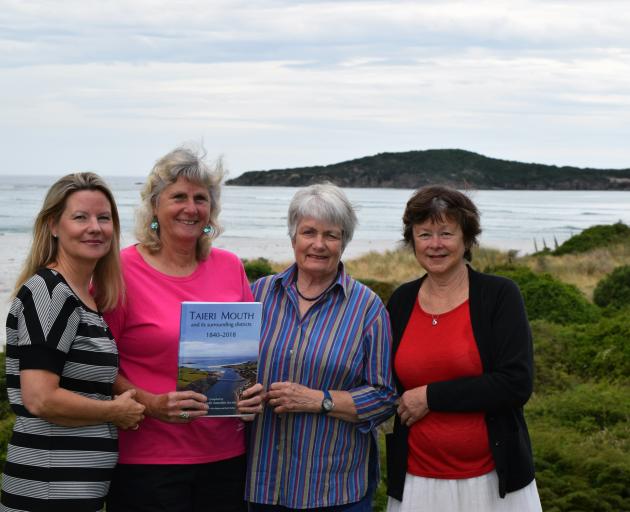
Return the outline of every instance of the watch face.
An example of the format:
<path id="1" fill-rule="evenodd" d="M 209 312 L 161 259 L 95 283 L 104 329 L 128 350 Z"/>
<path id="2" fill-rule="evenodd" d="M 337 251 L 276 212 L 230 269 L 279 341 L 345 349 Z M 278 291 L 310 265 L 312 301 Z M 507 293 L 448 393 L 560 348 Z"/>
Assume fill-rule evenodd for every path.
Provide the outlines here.
<path id="1" fill-rule="evenodd" d="M 332 400 L 328 398 L 324 398 L 322 402 L 322 410 L 327 413 L 333 410 L 334 404 Z"/>

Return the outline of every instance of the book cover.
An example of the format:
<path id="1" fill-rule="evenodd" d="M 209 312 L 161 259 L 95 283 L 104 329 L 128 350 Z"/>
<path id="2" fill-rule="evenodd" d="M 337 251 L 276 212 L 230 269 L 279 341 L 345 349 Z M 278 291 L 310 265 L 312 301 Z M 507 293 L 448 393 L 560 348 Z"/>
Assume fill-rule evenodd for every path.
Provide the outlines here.
<path id="1" fill-rule="evenodd" d="M 209 407 L 208 416 L 239 416 L 235 406 L 241 391 L 256 383 L 259 346 L 262 304 L 258 302 L 182 302 L 181 309 L 178 380 L 177 385 L 178 390 L 191 390 L 207 395 Z"/>

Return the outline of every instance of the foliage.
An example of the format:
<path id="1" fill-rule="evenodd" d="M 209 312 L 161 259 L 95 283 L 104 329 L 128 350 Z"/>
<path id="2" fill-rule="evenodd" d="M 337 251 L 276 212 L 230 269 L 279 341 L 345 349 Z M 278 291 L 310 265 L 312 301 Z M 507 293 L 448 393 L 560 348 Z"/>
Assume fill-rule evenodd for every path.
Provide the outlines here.
<path id="1" fill-rule="evenodd" d="M 443 183 L 463 189 L 608 189 L 614 188 L 627 189 L 627 184 L 614 178 L 630 178 L 630 170 L 599 170 L 570 167 L 562 167 L 489 158 L 473 152 L 456 149 L 433 150 L 384 153 L 329 165 L 264 171 L 249 171 L 226 183 L 232 185 L 283 186 L 302 186 L 329 181 L 344 187 L 415 188 L 428 184 Z"/>
<path id="2" fill-rule="evenodd" d="M 630 417 L 630 403 L 627 399 L 629 388 L 624 385 L 612 385 L 605 383 L 587 382 L 559 392 L 535 396 L 527 406 L 526 412 L 537 469 L 537 482 L 545 511 L 569 512 L 576 511 L 613 511 L 630 510 L 630 495 L 627 484 L 630 479 L 630 429 L 628 421 Z"/>
<path id="3" fill-rule="evenodd" d="M 630 227 L 621 222 L 610 225 L 599 225 L 593 226 L 584 230 L 580 233 L 571 237 L 552 252 L 552 254 L 557 256 L 567 254 L 580 253 L 621 242 L 630 241 Z"/>
<path id="4" fill-rule="evenodd" d="M 600 314 L 598 309 L 586 299 L 575 286 L 559 281 L 546 273 L 538 274 L 526 267 L 520 266 L 501 266 L 489 269 L 493 273 L 507 277 L 517 282 L 523 296 L 530 320 L 543 319 L 560 324 L 579 323 L 584 323 L 596 321 Z"/>
<path id="5" fill-rule="evenodd" d="M 253 260 L 244 259 L 242 260 L 247 277 L 250 282 L 253 282 L 260 278 L 274 273 L 270 262 L 265 258 L 261 257 Z"/>
<path id="6" fill-rule="evenodd" d="M 625 265 L 616 268 L 613 272 L 600 281 L 597 285 L 594 291 L 593 298 L 594 302 L 601 307 L 609 307 L 617 309 L 630 306 L 630 265 Z"/>

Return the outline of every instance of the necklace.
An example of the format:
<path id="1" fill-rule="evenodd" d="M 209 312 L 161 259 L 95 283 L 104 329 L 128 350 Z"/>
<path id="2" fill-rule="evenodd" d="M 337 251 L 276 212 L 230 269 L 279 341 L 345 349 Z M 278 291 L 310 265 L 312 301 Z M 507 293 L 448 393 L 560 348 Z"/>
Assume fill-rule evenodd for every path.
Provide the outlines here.
<path id="1" fill-rule="evenodd" d="M 318 295 L 314 297 L 307 297 L 302 294 L 299 289 L 297 283 L 297 278 L 295 282 L 295 286 L 298 296 L 299 294 L 299 297 L 306 301 L 310 302 L 314 302 L 318 300 L 330 290 L 335 283 L 335 281 L 334 281 L 325 289 Z"/>
<path id="2" fill-rule="evenodd" d="M 431 322 L 432 326 L 434 326 L 438 325 L 438 322 L 439 314 L 437 315 L 431 314 L 432 319 Z"/>

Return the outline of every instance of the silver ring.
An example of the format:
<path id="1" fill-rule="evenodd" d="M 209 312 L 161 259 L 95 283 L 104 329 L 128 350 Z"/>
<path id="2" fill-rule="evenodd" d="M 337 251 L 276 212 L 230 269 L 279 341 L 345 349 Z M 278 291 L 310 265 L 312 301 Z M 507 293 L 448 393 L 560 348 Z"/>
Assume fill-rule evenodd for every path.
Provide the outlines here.
<path id="1" fill-rule="evenodd" d="M 181 411 L 179 414 L 179 418 L 183 420 L 188 420 L 190 417 L 189 413 L 185 411 Z"/>

